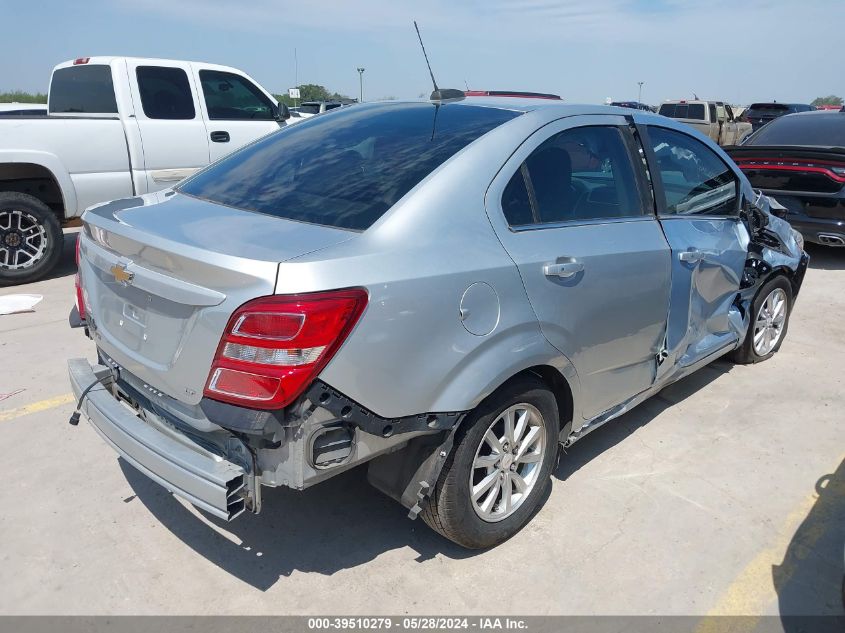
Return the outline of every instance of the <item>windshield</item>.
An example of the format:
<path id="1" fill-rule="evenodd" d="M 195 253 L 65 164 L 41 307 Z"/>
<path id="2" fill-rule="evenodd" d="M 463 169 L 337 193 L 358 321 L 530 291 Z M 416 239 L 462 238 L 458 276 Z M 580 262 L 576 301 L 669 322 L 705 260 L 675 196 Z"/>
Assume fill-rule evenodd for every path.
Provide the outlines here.
<path id="1" fill-rule="evenodd" d="M 747 110 L 746 115 L 751 116 L 779 116 L 790 112 L 790 107 L 785 104 L 752 104 Z"/>
<path id="2" fill-rule="evenodd" d="M 430 103 L 386 104 L 339 109 L 330 116 L 315 117 L 262 139 L 192 177 L 178 188 L 182 193 L 229 206 L 293 220 L 355 230 L 366 230 L 411 189 L 439 166 L 467 145 L 494 128 L 518 116 L 519 112 L 487 107 L 452 104 L 437 107 Z"/>
<path id="3" fill-rule="evenodd" d="M 809 113 L 783 116 L 775 119 L 760 129 L 746 144 L 751 146 L 768 145 L 825 146 L 845 146 L 845 114 L 839 113 Z"/>

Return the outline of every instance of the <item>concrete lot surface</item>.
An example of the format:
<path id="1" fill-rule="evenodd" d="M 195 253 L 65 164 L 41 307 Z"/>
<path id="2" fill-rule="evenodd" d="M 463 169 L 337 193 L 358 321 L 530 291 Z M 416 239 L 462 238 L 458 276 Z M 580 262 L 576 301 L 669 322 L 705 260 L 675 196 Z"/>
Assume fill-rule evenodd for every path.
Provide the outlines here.
<path id="1" fill-rule="evenodd" d="M 756 366 L 736 366 L 720 361 L 667 389 L 626 416 L 586 437 L 561 458 L 546 504 L 527 528 L 502 546 L 486 552 L 467 552 L 438 537 L 420 521 L 407 521 L 404 509 L 365 484 L 364 471 L 353 471 L 304 492 L 267 490 L 261 516 L 245 515 L 229 525 L 209 518 L 174 498 L 118 458 L 85 421 L 75 428 L 66 423 L 72 408 L 64 361 L 69 357 L 94 357 L 94 345 L 79 331 L 68 330 L 67 315 L 73 301 L 73 240 L 68 238 L 63 265 L 46 281 L 0 291 L 44 294 L 34 313 L 0 317 L 0 395 L 24 390 L 0 402 L 0 440 L 5 454 L 0 466 L 0 614 L 714 614 L 839 614 L 845 535 L 845 337 L 845 250 L 811 249 L 813 259 L 783 347 L 773 360 Z"/>

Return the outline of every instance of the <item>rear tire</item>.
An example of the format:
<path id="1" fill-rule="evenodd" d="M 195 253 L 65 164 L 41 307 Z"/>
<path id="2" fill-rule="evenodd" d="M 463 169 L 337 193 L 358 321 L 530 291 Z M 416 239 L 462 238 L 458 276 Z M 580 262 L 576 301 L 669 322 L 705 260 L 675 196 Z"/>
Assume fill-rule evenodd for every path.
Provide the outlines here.
<path id="1" fill-rule="evenodd" d="M 0 286 L 6 286 L 32 282 L 41 278 L 55 266 L 63 250 L 63 232 L 55 213 L 44 203 L 31 195 L 15 192 L 1 192 L 0 197 Z"/>
<path id="2" fill-rule="evenodd" d="M 786 336 L 793 302 L 791 285 L 785 277 L 779 275 L 770 280 L 761 287 L 751 304 L 749 328 L 743 344 L 731 354 L 731 361 L 740 364 L 751 364 L 764 361 L 772 357 L 779 349 Z"/>
<path id="3" fill-rule="evenodd" d="M 523 528 L 539 508 L 549 483 L 558 450 L 559 416 L 555 397 L 541 380 L 530 376 L 512 381 L 488 398 L 469 414 L 457 434 L 454 447 L 426 504 L 421 515 L 427 525 L 451 541 L 470 549 L 486 548 L 502 543 Z"/>

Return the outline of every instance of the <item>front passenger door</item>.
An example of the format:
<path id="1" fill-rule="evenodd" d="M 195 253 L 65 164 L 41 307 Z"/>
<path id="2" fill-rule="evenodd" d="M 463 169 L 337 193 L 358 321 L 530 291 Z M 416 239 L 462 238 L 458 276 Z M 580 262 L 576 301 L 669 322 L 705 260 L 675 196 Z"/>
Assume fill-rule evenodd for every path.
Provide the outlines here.
<path id="1" fill-rule="evenodd" d="M 739 180 L 720 156 L 698 139 L 676 130 L 649 125 L 645 137 L 650 169 L 655 182 L 659 219 L 672 251 L 672 290 L 667 328 L 666 352 L 669 360 L 661 366 L 661 372 L 669 371 L 673 366 L 687 367 L 712 358 L 735 345 L 742 327 L 742 319 L 735 303 L 746 260 L 749 237 L 745 226 L 739 219 Z"/>

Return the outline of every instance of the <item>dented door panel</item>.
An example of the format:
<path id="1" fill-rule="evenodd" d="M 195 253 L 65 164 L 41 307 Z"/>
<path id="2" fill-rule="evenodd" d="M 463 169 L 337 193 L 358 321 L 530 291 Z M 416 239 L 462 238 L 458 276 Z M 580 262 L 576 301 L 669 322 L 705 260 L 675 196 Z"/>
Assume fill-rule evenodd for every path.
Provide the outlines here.
<path id="1" fill-rule="evenodd" d="M 678 364 L 682 367 L 689 366 L 737 342 L 742 335 L 738 329 L 742 324 L 735 304 L 747 257 L 748 235 L 744 225 L 737 219 L 691 218 L 675 217 L 661 220 L 664 232 L 672 249 L 672 286 L 666 340 L 667 363 L 662 364 L 663 371 L 668 370 L 668 365 Z"/>

